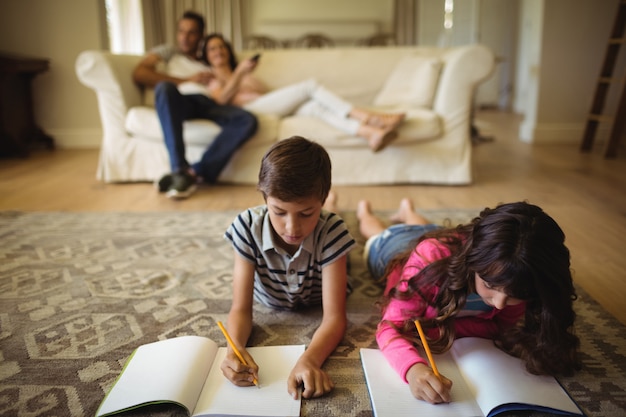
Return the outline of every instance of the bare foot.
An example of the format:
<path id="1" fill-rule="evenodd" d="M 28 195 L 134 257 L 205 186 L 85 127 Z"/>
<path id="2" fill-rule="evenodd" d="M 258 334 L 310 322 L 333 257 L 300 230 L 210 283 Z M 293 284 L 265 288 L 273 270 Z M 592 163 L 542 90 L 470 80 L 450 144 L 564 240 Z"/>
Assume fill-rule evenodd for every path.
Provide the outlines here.
<path id="1" fill-rule="evenodd" d="M 349 116 L 358 120 L 363 124 L 365 124 L 385 130 L 392 130 L 398 127 L 406 117 L 406 113 L 385 113 L 372 111 L 356 107 L 350 111 Z"/>
<path id="2" fill-rule="evenodd" d="M 393 130 L 388 130 L 379 128 L 366 124 L 362 124 L 359 129 L 357 134 L 363 137 L 368 141 L 368 145 L 373 152 L 378 152 L 385 148 L 387 145 L 397 138 L 397 132 Z"/>
<path id="3" fill-rule="evenodd" d="M 367 122 L 369 124 L 373 126 L 385 129 L 395 129 L 401 124 L 405 117 L 404 113 L 400 114 L 388 113 L 372 113 Z"/>
<path id="4" fill-rule="evenodd" d="M 337 202 L 338 198 L 335 192 L 331 190 L 328 195 L 324 204 L 323 208 L 329 211 L 334 213 L 338 213 Z"/>
<path id="5" fill-rule="evenodd" d="M 373 214 L 371 210 L 370 203 L 365 200 L 360 200 L 357 206 L 356 215 L 359 221 L 359 230 L 362 236 L 367 239 L 384 231 L 385 229 L 385 224 L 377 217 Z"/>
<path id="6" fill-rule="evenodd" d="M 369 201 L 365 200 L 360 200 L 357 205 L 356 215 L 359 220 L 362 220 L 363 217 L 365 217 L 373 215 Z"/>
<path id="7" fill-rule="evenodd" d="M 415 211 L 413 203 L 409 198 L 403 198 L 399 205 L 398 211 L 391 216 L 390 215 L 390 220 L 395 223 L 402 223 L 412 225 L 422 225 L 431 223 L 427 219 Z"/>

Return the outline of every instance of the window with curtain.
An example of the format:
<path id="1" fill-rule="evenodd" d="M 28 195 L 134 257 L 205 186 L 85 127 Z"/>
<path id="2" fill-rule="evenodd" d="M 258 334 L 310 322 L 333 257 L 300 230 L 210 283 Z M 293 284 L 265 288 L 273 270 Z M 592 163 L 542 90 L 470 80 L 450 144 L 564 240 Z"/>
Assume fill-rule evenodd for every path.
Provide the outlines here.
<path id="1" fill-rule="evenodd" d="M 206 28 L 207 33 L 214 32 L 219 32 L 232 42 L 235 49 L 241 49 L 245 30 L 245 12 L 247 0 L 180 0 L 174 1 L 152 0 L 104 0 L 105 4 L 107 25 L 111 52 L 122 53 L 142 54 L 153 47 L 160 44 L 174 41 L 177 21 L 186 10 L 193 10 L 205 16 Z"/>
<path id="2" fill-rule="evenodd" d="M 142 13 L 141 6 L 141 0 L 105 0 L 106 19 L 108 31 L 110 50 L 114 53 L 143 54 L 145 51 L 145 44 Z"/>

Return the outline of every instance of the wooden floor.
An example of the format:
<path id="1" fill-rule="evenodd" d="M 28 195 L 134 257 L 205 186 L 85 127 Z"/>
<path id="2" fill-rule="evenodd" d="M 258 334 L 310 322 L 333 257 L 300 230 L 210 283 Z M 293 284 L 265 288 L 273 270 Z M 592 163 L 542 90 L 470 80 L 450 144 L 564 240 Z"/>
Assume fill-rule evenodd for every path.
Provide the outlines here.
<path id="1" fill-rule="evenodd" d="M 602 146 L 597 145 L 591 153 L 581 153 L 576 145 L 529 145 L 517 140 L 520 116 L 506 113 L 482 111 L 477 114 L 477 121 L 482 133 L 493 136 L 495 141 L 478 144 L 474 149 L 474 184 L 470 186 L 386 186 L 336 187 L 340 210 L 354 209 L 361 198 L 371 199 L 374 209 L 389 210 L 396 208 L 399 199 L 406 196 L 412 198 L 418 208 L 482 208 L 504 202 L 525 200 L 543 207 L 564 229 L 571 254 L 575 281 L 620 321 L 626 324 L 626 150 L 620 148 L 618 159 L 604 160 Z M 187 211 L 242 209 L 263 202 L 254 186 L 233 186 L 221 185 L 202 188 L 187 201 L 172 201 L 157 193 L 152 184 L 103 184 L 94 178 L 99 153 L 94 150 L 59 150 L 52 152 L 38 151 L 26 159 L 0 159 L 0 210 L 51 211 Z"/>

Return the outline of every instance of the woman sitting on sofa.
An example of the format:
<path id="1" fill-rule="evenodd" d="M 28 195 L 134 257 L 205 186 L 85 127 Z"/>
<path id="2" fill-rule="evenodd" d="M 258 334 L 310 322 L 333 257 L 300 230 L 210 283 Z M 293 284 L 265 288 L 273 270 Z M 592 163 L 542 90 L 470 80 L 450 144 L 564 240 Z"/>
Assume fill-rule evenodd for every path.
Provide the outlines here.
<path id="1" fill-rule="evenodd" d="M 397 137 L 396 127 L 404 120 L 404 114 L 381 113 L 373 112 L 352 105 L 320 85 L 315 80 L 311 79 L 268 92 L 268 88 L 251 74 L 259 61 L 253 57 L 238 63 L 231 46 L 220 34 L 214 33 L 205 37 L 202 52 L 202 58 L 210 67 L 214 76 L 206 86 L 209 95 L 218 103 L 236 105 L 254 113 L 272 113 L 283 117 L 294 113 L 314 116 L 339 129 L 356 136 L 360 136 L 366 139 L 370 148 L 375 152 L 380 151 Z M 186 85 L 181 85 L 181 92 L 185 93 Z"/>

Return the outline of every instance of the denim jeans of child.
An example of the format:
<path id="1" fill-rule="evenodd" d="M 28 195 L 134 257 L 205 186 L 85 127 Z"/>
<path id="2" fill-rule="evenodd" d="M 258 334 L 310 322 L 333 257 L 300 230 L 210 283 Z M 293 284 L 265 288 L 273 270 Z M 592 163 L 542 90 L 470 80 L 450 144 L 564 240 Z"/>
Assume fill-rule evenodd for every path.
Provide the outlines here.
<path id="1" fill-rule="evenodd" d="M 440 227 L 440 226 L 432 224 L 422 225 L 415 225 L 397 224 L 389 227 L 379 234 L 368 239 L 364 253 L 368 268 L 374 280 L 378 280 L 383 277 L 387 265 L 393 258 L 402 253 L 415 246 L 416 240 L 425 233 L 432 231 Z"/>

